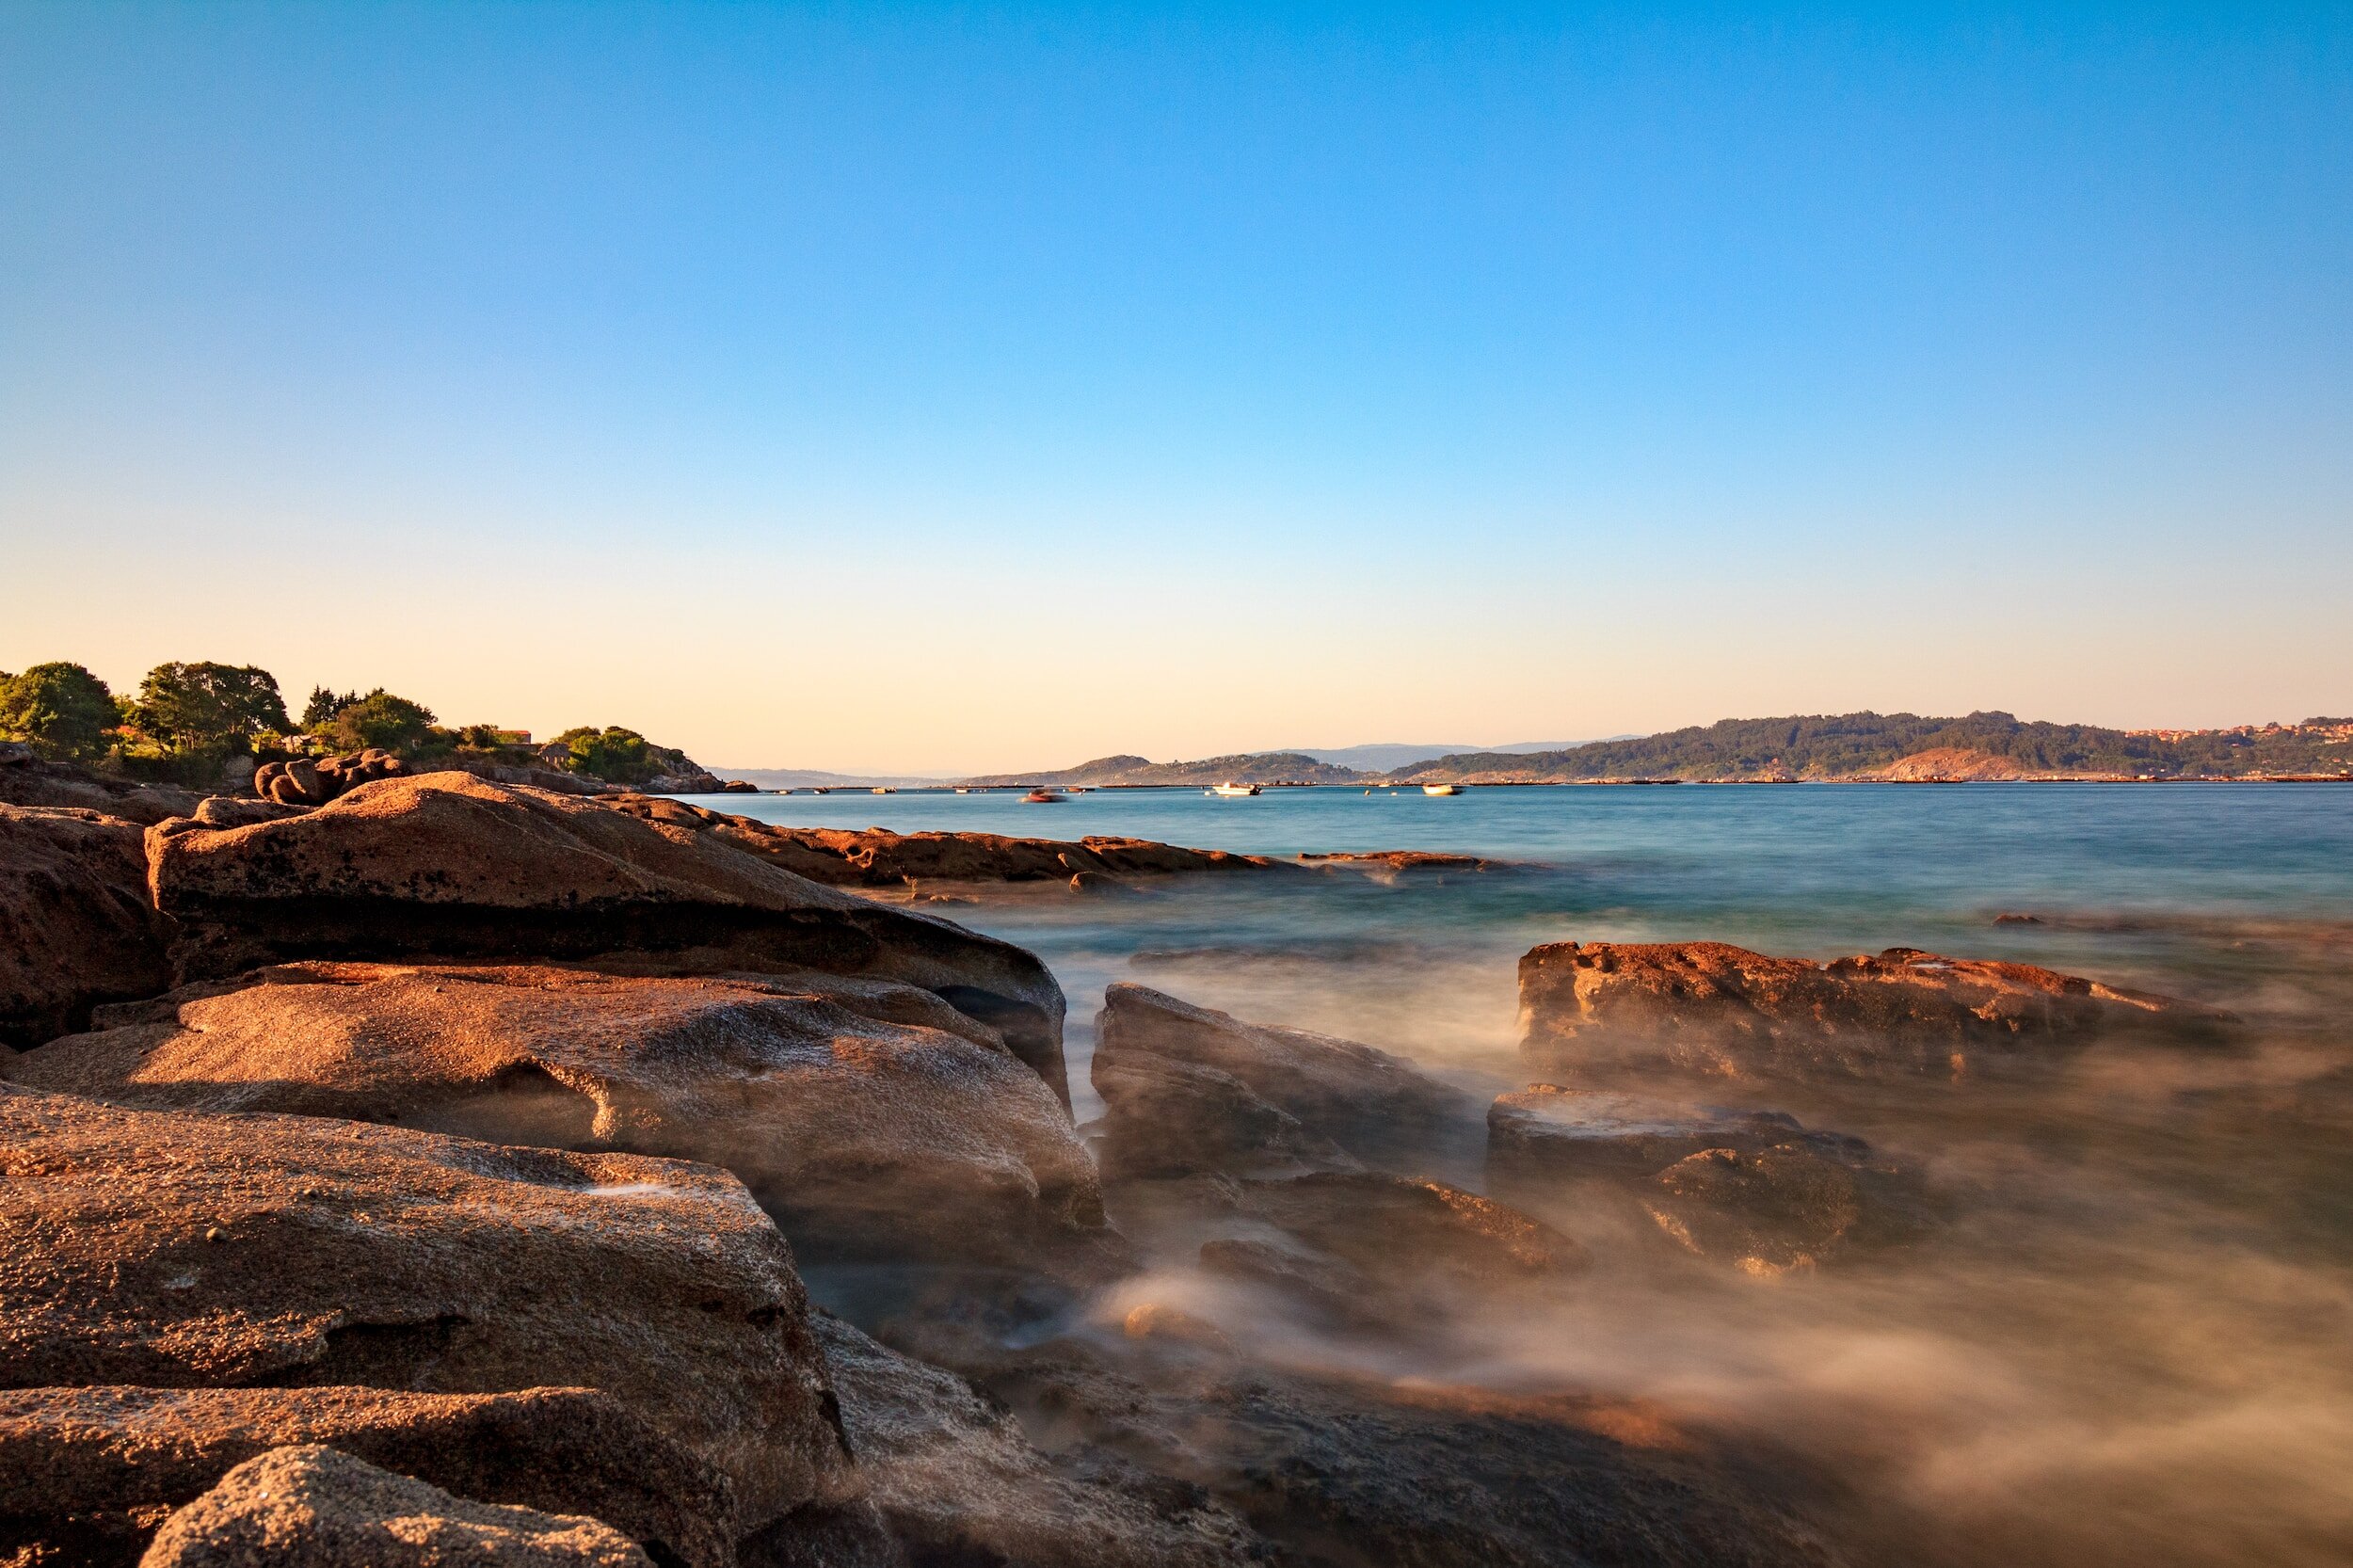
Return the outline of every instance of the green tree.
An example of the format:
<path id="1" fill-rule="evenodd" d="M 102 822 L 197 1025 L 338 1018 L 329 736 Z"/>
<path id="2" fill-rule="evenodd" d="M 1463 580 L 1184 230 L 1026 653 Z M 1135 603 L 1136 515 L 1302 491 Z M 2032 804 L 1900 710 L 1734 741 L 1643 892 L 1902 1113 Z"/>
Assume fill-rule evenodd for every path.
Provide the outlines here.
<path id="1" fill-rule="evenodd" d="M 617 726 L 600 729 L 579 727 L 557 735 L 556 742 L 566 745 L 571 754 L 573 770 L 611 782 L 629 784 L 644 783 L 660 770 L 650 745 L 640 733 Z"/>
<path id="2" fill-rule="evenodd" d="M 340 694 L 322 686 L 314 686 L 306 702 L 300 720 L 303 730 L 312 732 L 325 732 L 343 710 L 360 702 L 362 696 L 356 691 Z"/>
<path id="3" fill-rule="evenodd" d="M 415 748 L 430 736 L 436 724 L 436 715 L 423 705 L 390 693 L 379 687 L 337 711 L 328 733 L 336 744 L 348 748 L 377 747 L 397 752 Z"/>
<path id="4" fill-rule="evenodd" d="M 158 665 L 144 678 L 133 711 L 138 728 L 179 751 L 193 752 L 244 741 L 264 730 L 282 732 L 291 727 L 275 677 L 258 667 L 176 662 Z"/>
<path id="5" fill-rule="evenodd" d="M 118 704 L 106 683 L 77 663 L 56 662 L 35 665 L 17 676 L 0 680 L 0 734 L 27 743 L 37 754 L 53 760 L 82 760 L 93 759 L 105 751 L 105 734 L 120 721 Z"/>

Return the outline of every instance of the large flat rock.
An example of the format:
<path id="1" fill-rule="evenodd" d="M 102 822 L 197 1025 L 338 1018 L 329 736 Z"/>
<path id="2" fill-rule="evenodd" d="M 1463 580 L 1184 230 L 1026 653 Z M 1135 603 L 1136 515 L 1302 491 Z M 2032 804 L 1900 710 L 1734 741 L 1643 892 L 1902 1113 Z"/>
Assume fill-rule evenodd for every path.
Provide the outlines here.
<path id="1" fill-rule="evenodd" d="M 0 807 L 0 1048 L 29 1047 L 88 1024 L 94 1004 L 153 994 L 169 984 L 163 925 L 148 903 L 142 827 L 136 824 L 79 808 Z"/>
<path id="2" fill-rule="evenodd" d="M 2061 1055 L 2110 1032 L 2138 1030 L 2174 1033 L 2211 1032 L 2223 1016 L 2193 1004 L 2024 964 L 1948 958 L 1904 947 L 1823 963 L 1767 955 L 1721 943 L 1623 944 L 1569 942 L 1537 947 L 1520 960 L 1519 984 L 1526 1056 L 1541 1070 L 1600 1080 L 1660 1069 L 1723 1080 L 1936 1078 L 1964 1080 L 1972 1072 Z"/>
<path id="3" fill-rule="evenodd" d="M 0 1387 L 122 1384 L 167 1387 L 370 1385 L 433 1393 L 503 1392 L 550 1384 L 598 1387 L 730 1477 L 747 1529 L 830 1493 L 846 1464 L 830 1388 L 786 1240 L 732 1176 L 680 1161 L 504 1147 L 396 1128 L 289 1116 L 144 1112 L 0 1083 Z"/>
<path id="4" fill-rule="evenodd" d="M 59 1040 L 4 1065 L 14 1081 L 155 1109 L 279 1112 L 376 1121 L 512 1144 L 630 1151 L 721 1164 L 740 1176 L 807 1256 L 1081 1265 L 1112 1258 L 1095 1167 L 1052 1091 L 983 1027 L 964 1020 L 964 1033 L 870 1015 L 928 1009 L 959 1018 L 929 993 L 908 991 L 897 1007 L 877 1006 L 881 982 L 844 998 L 772 978 L 623 977 L 556 967 L 309 963 L 258 970 L 241 989 L 194 986 L 184 996 L 108 1015 L 145 1020 Z"/>
<path id="5" fill-rule="evenodd" d="M 301 817 L 217 831 L 179 821 L 152 830 L 148 840 L 150 883 L 156 906 L 179 922 L 170 952 L 179 980 L 206 979 L 291 959 L 512 958 L 582 959 L 625 953 L 693 971 L 791 968 L 896 981 L 926 988 L 989 1025 L 1067 1102 L 1061 1040 L 1064 999 L 1046 966 L 1027 952 L 933 917 L 888 907 L 810 881 L 732 846 L 720 836 L 582 799 L 449 772 L 370 782 Z"/>
<path id="6" fill-rule="evenodd" d="M 0 1391 L 0 1561 L 29 1547 L 35 1559 L 96 1565 L 136 1562 L 161 1512 L 194 1502 L 237 1465 L 284 1445 L 325 1444 L 378 1466 L 475 1500 L 600 1518 L 661 1560 L 699 1568 L 734 1568 L 737 1528 L 732 1491 L 724 1475 L 602 1393 L 580 1388 L 536 1388 L 503 1394 L 427 1394 L 365 1387 L 190 1389 L 104 1386 Z"/>

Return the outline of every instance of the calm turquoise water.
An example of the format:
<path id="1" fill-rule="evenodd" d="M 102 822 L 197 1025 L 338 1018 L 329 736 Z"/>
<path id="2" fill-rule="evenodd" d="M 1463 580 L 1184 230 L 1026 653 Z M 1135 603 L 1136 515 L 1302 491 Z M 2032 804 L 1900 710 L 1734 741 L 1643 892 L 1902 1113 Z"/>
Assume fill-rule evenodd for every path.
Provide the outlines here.
<path id="1" fill-rule="evenodd" d="M 939 911 L 1039 951 L 1054 967 L 1072 1000 L 1074 1075 L 1083 1080 L 1089 1017 L 1108 980 L 1133 978 L 1264 1019 L 1329 1029 L 1418 1055 L 1510 1072 L 1515 959 L 1538 941 L 1718 938 L 1777 952 L 1822 956 L 1907 944 L 1963 955 L 2012 957 L 2238 1006 L 2305 1012 L 2335 1002 L 2353 935 L 2353 788 L 2330 786 L 1705 786 L 1473 790 L 1459 797 L 1301 789 L 1228 801 L 1190 790 L 1099 792 L 1053 806 L 1024 805 L 1016 793 L 707 797 L 713 808 L 799 825 L 984 831 L 1067 839 L 1104 833 L 1265 855 L 1409 848 L 1476 855 L 1509 863 L 1493 871 L 1180 879 L 1135 899 L 1089 899 L 1053 892 Z M 2041 925 L 1994 925 L 1999 912 L 2035 913 Z"/>

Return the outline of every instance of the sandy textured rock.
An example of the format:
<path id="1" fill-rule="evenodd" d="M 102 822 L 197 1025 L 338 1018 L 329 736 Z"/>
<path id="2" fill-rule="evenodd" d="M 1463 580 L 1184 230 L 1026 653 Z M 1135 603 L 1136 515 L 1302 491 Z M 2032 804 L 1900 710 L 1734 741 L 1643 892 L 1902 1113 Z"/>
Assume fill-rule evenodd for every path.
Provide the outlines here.
<path id="1" fill-rule="evenodd" d="M 2208 1009 L 2023 964 L 1945 958 L 1903 947 L 1827 963 L 1771 957 L 1721 943 L 1674 944 L 1562 943 L 1535 948 L 1521 960 L 1519 975 L 1525 1053 L 1540 1070 L 1599 1079 L 1662 1068 L 1721 1079 L 1936 1077 L 1961 1080 L 1976 1070 L 2079 1047 L 2109 1030 L 2205 1032 L 2224 1020 Z"/>
<path id="2" fill-rule="evenodd" d="M 733 1176 L 680 1161 L 500 1147 L 394 1128 L 296 1117 L 139 1112 L 0 1084 L 0 1386 L 31 1387 L 108 1383 L 183 1387 L 371 1385 L 440 1393 L 499 1392 L 551 1384 L 598 1387 L 728 1475 L 749 1528 L 836 1487 L 844 1464 L 832 1398 L 786 1241 Z"/>
<path id="3" fill-rule="evenodd" d="M 1098 1021 L 1094 1072 L 1098 1088 L 1142 1058 L 1186 1064 L 1227 1075 L 1315 1136 L 1369 1163 L 1415 1171 L 1427 1168 L 1433 1153 L 1466 1142 L 1475 1148 L 1481 1140 L 1479 1101 L 1420 1072 L 1401 1058 L 1355 1043 L 1296 1030 L 1256 1026 L 1140 985 L 1119 983 L 1108 987 Z M 1125 1094 L 1123 1116 L 1149 1118 L 1150 1103 L 1138 1093 Z"/>
<path id="4" fill-rule="evenodd" d="M 96 1564 L 136 1561 L 162 1512 L 194 1501 L 233 1466 L 287 1444 L 327 1444 L 368 1463 L 477 1500 L 601 1518 L 661 1560 L 699 1568 L 733 1568 L 736 1511 L 726 1477 L 599 1391 L 573 1387 L 481 1395 L 422 1394 L 364 1387 L 186 1389 L 103 1386 L 0 1391 L 0 1560 L 30 1547 L 40 1560 Z"/>
<path id="5" fill-rule="evenodd" d="M 180 980 L 211 978 L 285 959 L 585 958 L 613 953 L 657 955 L 675 968 L 708 971 L 794 968 L 919 984 L 1000 1031 L 1010 1047 L 1067 1102 L 1061 1047 L 1064 999 L 1051 975 L 1032 954 L 931 916 L 888 907 L 808 881 L 736 849 L 714 834 L 611 809 L 597 802 L 447 772 L 370 782 L 301 817 L 220 832 L 176 823 L 149 835 L 150 881 L 156 905 L 180 922 L 171 955 Z"/>
<path id="6" fill-rule="evenodd" d="M 377 1121 L 514 1144 L 618 1150 L 697 1160 L 735 1172 L 807 1256 L 1110 1265 L 1114 1256 L 1093 1163 L 1050 1089 L 976 1024 L 963 1033 L 872 1018 L 824 993 L 760 979 L 619 977 L 560 968 L 306 964 L 260 970 L 243 989 L 193 988 L 185 1000 L 109 1014 L 152 1019 L 60 1040 L 6 1066 L 14 1081 L 155 1109 L 279 1112 Z M 926 992 L 913 1005 L 955 1015 Z"/>
<path id="7" fill-rule="evenodd" d="M 330 1448 L 309 1445 L 279 1448 L 231 1469 L 215 1489 L 168 1518 L 141 1560 L 143 1568 L 650 1568 L 652 1560 L 624 1536 L 593 1518 L 476 1502 L 453 1496 L 426 1482 L 377 1468 Z"/>
<path id="8" fill-rule="evenodd" d="M 1115 878 L 1208 872 L 1289 870 L 1285 862 L 1220 851 L 1201 851 L 1129 838 L 1092 837 L 1074 841 L 973 833 L 925 832 L 904 835 L 875 827 L 861 831 L 782 826 L 664 799 L 622 795 L 606 804 L 647 821 L 706 833 L 811 880 L 840 886 L 899 887 L 917 882 L 1000 882 L 1068 881 L 1075 873 Z"/>
<path id="9" fill-rule="evenodd" d="M 844 1418 L 867 1489 L 917 1564 L 1015 1563 L 1024 1568 L 1222 1568 L 1262 1560 L 1262 1548 L 1247 1527 L 1195 1488 L 1169 1485 L 1131 1467 L 1109 1462 L 1061 1469 L 1030 1441 L 1014 1416 L 952 1372 L 896 1353 L 841 1320 L 819 1314 L 812 1321 L 826 1349 Z"/>
<path id="10" fill-rule="evenodd" d="M 87 1024 L 94 1003 L 154 994 L 168 984 L 164 928 L 147 901 L 142 829 L 135 824 L 78 808 L 23 808 L 0 805 L 0 1048 L 32 1046 Z"/>

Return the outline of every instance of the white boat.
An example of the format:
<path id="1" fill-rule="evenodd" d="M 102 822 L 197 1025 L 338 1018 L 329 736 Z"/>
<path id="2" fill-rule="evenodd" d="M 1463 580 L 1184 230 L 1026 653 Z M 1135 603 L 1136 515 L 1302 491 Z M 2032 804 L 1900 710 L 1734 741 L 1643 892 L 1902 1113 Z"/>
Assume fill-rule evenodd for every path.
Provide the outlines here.
<path id="1" fill-rule="evenodd" d="M 1257 784 L 1234 783 L 1229 782 L 1217 785 L 1209 793 L 1223 797 L 1247 797 L 1259 795 L 1262 792 L 1262 787 Z"/>
<path id="2" fill-rule="evenodd" d="M 872 792 L 878 795 L 895 793 L 895 788 L 888 786 L 876 786 L 872 788 Z"/>
<path id="3" fill-rule="evenodd" d="M 1451 796 L 1462 793 L 1462 786 L 1449 783 L 1434 783 L 1422 786 L 1423 794 L 1431 796 Z"/>

